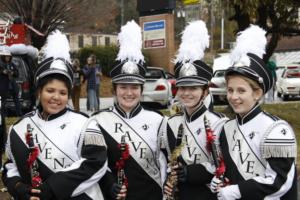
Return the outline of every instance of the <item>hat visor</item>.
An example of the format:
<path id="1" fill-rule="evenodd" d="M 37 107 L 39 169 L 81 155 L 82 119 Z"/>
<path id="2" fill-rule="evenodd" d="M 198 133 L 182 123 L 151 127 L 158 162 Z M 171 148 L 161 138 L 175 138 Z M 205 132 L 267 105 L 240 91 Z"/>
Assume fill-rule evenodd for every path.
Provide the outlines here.
<path id="1" fill-rule="evenodd" d="M 243 69 L 243 67 L 231 67 L 227 69 L 225 73 L 225 77 L 232 75 L 240 75 L 248 78 L 257 82 L 258 84 L 264 92 L 265 93 L 268 91 L 264 91 L 264 89 L 263 82 L 262 84 L 259 80 L 259 76 L 256 74 L 252 73 L 248 70 Z"/>
<path id="2" fill-rule="evenodd" d="M 71 87 L 73 85 L 73 81 L 69 74 L 66 72 L 62 70 L 56 69 L 49 69 L 45 71 L 40 74 L 36 77 L 35 82 L 36 86 L 38 86 L 40 81 L 41 80 L 46 77 L 50 75 L 60 74 L 65 76 L 66 77 L 67 77 L 70 82 Z"/>
<path id="3" fill-rule="evenodd" d="M 189 77 L 186 77 L 182 78 L 176 79 L 176 87 L 187 86 L 201 86 L 206 85 L 208 84 L 207 80 L 202 79 L 198 77 L 196 78 Z"/>
<path id="4" fill-rule="evenodd" d="M 227 69 L 225 73 L 225 77 L 236 74 L 244 76 L 251 79 L 255 81 L 258 81 L 258 77 L 259 79 L 258 75 L 251 73 L 247 70 L 243 69 L 243 67 L 231 67 Z"/>
<path id="5" fill-rule="evenodd" d="M 203 83 L 189 82 L 179 82 L 181 83 L 176 83 L 176 87 L 192 86 L 202 86 L 207 85 Z"/>
<path id="6" fill-rule="evenodd" d="M 131 79 L 125 78 L 124 79 L 112 80 L 113 83 L 118 84 L 144 84 L 144 81 L 135 79 Z"/>

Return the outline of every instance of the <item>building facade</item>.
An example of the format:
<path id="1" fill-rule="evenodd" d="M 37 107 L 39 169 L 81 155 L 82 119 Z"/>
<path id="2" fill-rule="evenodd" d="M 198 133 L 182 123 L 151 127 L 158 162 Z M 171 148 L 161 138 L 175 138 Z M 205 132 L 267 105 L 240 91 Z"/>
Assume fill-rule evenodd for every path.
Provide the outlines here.
<path id="1" fill-rule="evenodd" d="M 71 51 L 77 51 L 84 47 L 91 46 L 102 46 L 117 45 L 117 35 L 111 34 L 91 33 L 80 33 L 66 32 L 66 34 L 70 44 L 70 47 Z"/>

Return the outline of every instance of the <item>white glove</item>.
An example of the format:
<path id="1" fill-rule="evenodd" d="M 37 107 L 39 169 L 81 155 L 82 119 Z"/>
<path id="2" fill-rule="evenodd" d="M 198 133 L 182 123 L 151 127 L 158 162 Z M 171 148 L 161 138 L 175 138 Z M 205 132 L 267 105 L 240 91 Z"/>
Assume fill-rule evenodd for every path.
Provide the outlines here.
<path id="1" fill-rule="evenodd" d="M 240 191 L 238 185 L 231 185 L 220 189 L 217 195 L 218 199 L 219 200 L 233 200 L 240 199 L 241 197 Z"/>
<path id="2" fill-rule="evenodd" d="M 211 181 L 210 186 L 211 187 L 209 187 L 212 193 L 217 193 L 222 185 L 222 181 L 218 178 L 217 178 L 215 175 Z"/>

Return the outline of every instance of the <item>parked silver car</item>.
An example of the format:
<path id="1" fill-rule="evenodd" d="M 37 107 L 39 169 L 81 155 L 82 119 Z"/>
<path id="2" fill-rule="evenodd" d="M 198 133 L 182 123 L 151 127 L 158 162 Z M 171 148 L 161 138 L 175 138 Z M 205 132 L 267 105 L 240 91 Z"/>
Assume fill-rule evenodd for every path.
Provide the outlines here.
<path id="1" fill-rule="evenodd" d="M 159 67 L 147 67 L 147 71 L 145 75 L 146 80 L 144 86 L 144 88 L 142 96 L 142 103 L 154 103 L 165 107 L 169 106 L 172 99 L 171 85 L 167 79 L 166 73 L 164 69 Z"/>
<path id="2" fill-rule="evenodd" d="M 226 102 L 226 84 L 224 75 L 226 70 L 216 70 L 214 73 L 213 77 L 210 82 L 209 87 L 210 92 L 213 97 L 213 100 L 215 103 Z"/>

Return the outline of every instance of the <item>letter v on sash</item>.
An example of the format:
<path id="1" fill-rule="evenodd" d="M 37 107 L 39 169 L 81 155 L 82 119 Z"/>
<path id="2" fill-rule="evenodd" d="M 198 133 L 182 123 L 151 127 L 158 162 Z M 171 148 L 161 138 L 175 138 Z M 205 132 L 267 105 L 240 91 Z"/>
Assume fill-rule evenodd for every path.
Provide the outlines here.
<path id="1" fill-rule="evenodd" d="M 45 142 L 43 148 L 39 142 L 38 146 L 41 153 L 43 152 L 47 144 L 47 142 Z"/>
<path id="2" fill-rule="evenodd" d="M 196 150 L 195 146 L 191 152 L 191 147 L 189 147 L 187 148 L 189 156 L 189 157 L 193 157 L 191 156 L 195 154 L 194 153 Z"/>
<path id="3" fill-rule="evenodd" d="M 139 142 L 138 146 L 135 145 L 136 142 L 131 141 L 133 147 L 136 152 L 137 152 L 137 151 L 141 145 L 142 143 L 143 142 Z"/>
<path id="4" fill-rule="evenodd" d="M 250 154 L 248 152 L 247 155 L 243 160 L 243 154 L 244 153 L 240 152 L 240 159 L 242 164 L 244 164 L 247 159 L 248 158 Z"/>

